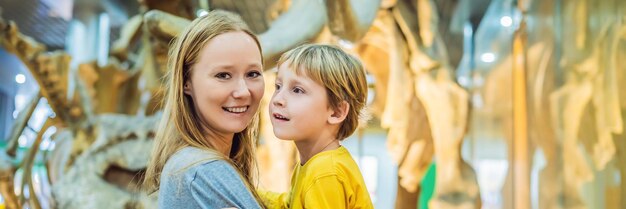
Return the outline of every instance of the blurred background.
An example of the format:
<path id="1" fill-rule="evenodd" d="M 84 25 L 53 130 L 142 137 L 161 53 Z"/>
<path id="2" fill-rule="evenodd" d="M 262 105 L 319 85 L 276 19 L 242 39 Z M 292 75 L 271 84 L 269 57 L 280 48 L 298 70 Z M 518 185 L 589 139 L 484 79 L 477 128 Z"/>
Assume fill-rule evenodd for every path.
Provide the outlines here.
<path id="1" fill-rule="evenodd" d="M 156 198 L 139 190 L 160 113 L 161 78 L 166 70 L 168 43 L 193 19 L 217 8 L 239 14 L 260 38 L 266 65 L 266 85 L 271 93 L 276 59 L 282 53 L 302 43 L 325 43 L 337 45 L 361 59 L 368 73 L 369 94 L 368 105 L 372 118 L 343 143 L 358 162 L 376 208 L 480 208 L 487 209 L 626 208 L 626 90 L 626 0 L 362 0 L 311 1 L 307 0 L 18 0 L 1 0 L 0 8 L 0 208 L 156 208 Z M 258 145 L 259 187 L 275 191 L 287 191 L 297 155 L 292 143 L 274 138 L 264 105 L 261 110 L 261 132 Z"/>

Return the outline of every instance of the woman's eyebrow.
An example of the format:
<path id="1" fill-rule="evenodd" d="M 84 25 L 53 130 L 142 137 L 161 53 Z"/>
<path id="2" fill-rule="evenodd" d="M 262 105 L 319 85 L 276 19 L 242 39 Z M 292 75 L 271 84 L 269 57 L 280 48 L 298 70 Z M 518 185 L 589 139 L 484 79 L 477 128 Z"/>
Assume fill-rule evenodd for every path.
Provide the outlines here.
<path id="1" fill-rule="evenodd" d="M 262 68 L 262 65 L 259 63 L 252 63 L 248 65 L 248 68 Z"/>
<path id="2" fill-rule="evenodd" d="M 219 69 L 230 70 L 234 69 L 234 66 L 230 64 L 221 64 L 217 63 L 219 64 L 209 64 L 208 67 L 210 67 L 212 69 Z"/>

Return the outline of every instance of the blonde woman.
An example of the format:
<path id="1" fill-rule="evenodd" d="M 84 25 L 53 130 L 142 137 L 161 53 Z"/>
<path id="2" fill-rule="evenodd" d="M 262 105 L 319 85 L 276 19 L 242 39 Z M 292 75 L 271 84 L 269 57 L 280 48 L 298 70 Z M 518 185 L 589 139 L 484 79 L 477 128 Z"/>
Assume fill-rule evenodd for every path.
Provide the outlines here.
<path id="1" fill-rule="evenodd" d="M 177 37 L 170 50 L 164 112 L 156 137 L 144 184 L 146 191 L 157 192 L 159 208 L 260 208 L 258 196 L 252 186 L 252 171 L 255 165 L 254 152 L 254 136 L 257 126 L 259 104 L 264 92 L 263 66 L 261 48 L 258 40 L 239 17 L 233 14 L 221 11 L 212 11 L 207 15 L 196 19 Z"/>

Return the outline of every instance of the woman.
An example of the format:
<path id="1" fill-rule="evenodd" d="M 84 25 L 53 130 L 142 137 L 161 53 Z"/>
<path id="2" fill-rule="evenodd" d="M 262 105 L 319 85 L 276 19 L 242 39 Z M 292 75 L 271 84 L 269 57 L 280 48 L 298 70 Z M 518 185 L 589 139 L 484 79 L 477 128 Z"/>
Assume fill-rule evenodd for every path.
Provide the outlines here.
<path id="1" fill-rule="evenodd" d="M 258 122 L 258 107 L 264 91 L 264 80 L 262 76 L 262 55 L 259 42 L 240 17 L 230 13 L 219 11 L 212 11 L 208 15 L 195 19 L 176 39 L 170 49 L 164 112 L 155 140 L 154 146 L 144 182 L 145 189 L 150 192 L 158 192 L 158 208 L 260 208 L 258 196 L 252 186 L 252 171 L 255 165 L 254 152 L 254 137 Z"/>

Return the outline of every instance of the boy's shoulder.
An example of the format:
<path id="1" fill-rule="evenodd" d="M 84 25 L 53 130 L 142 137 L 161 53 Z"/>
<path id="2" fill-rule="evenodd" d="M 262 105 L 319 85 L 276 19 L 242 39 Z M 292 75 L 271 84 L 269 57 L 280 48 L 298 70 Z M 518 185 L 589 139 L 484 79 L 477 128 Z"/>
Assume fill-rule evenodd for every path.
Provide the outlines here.
<path id="1" fill-rule="evenodd" d="M 358 171 L 358 167 L 356 163 L 348 151 L 348 150 L 343 147 L 338 148 L 338 149 L 321 153 L 317 155 L 313 158 L 309 160 L 305 166 L 305 171 L 308 176 L 315 177 L 321 177 L 331 175 L 344 175 L 349 172 L 355 169 Z"/>

